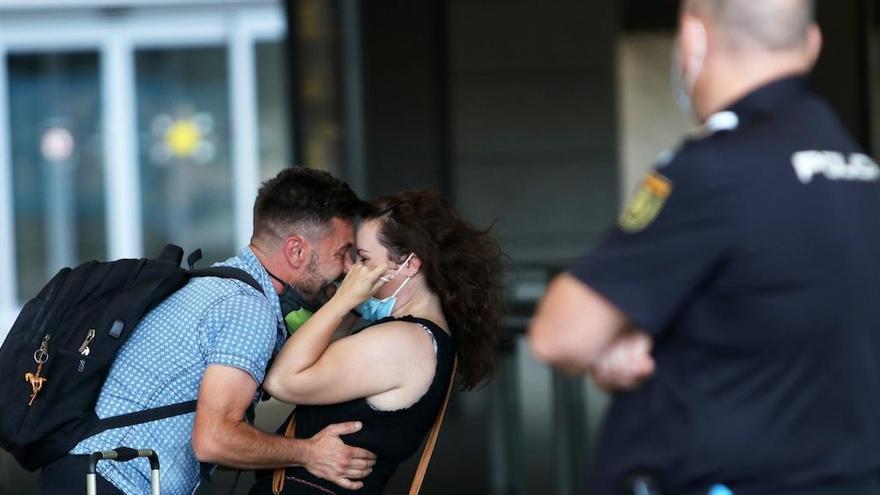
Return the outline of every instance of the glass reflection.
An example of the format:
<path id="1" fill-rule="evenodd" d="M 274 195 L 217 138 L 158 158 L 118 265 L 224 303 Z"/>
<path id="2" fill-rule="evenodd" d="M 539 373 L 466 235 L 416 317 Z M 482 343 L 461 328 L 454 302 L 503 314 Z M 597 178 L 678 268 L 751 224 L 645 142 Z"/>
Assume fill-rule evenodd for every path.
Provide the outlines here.
<path id="1" fill-rule="evenodd" d="M 224 259 L 234 253 L 234 228 L 232 204 L 232 176 L 229 144 L 230 138 L 228 108 L 229 92 L 227 77 L 227 59 L 225 46 L 201 48 L 141 50 L 136 52 L 136 69 L 140 167 L 145 254 L 150 255 L 159 252 L 165 243 L 172 242 L 190 250 L 202 248 L 205 258 L 203 264 Z"/>
<path id="2" fill-rule="evenodd" d="M 78 264 L 89 259 L 104 259 L 106 254 L 106 244 L 103 164 L 100 125 L 101 106 L 99 88 L 98 55 L 93 52 L 81 53 L 52 53 L 11 55 L 8 59 L 13 188 L 16 227 L 15 232 L 18 296 L 20 302 L 27 301 L 59 268 Z"/>

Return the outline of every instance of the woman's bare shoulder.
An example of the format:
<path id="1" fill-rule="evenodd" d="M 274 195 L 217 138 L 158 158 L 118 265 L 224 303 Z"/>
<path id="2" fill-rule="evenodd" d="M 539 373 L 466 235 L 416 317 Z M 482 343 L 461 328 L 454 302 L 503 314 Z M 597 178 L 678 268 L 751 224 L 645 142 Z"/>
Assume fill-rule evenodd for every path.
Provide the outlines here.
<path id="1" fill-rule="evenodd" d="M 398 353 L 402 351 L 410 351 L 429 350 L 433 353 L 434 345 L 434 337 L 430 330 L 425 326 L 417 322 L 404 320 L 392 320 L 367 327 L 353 335 L 353 337 L 361 336 L 360 340 L 365 343 L 375 344 L 387 352 Z"/>

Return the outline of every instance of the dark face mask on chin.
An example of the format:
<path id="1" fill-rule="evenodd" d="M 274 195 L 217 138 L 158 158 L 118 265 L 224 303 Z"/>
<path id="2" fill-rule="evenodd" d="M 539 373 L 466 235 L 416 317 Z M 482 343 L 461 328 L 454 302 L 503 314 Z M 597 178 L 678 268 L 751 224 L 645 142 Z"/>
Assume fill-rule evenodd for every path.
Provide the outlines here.
<path id="1" fill-rule="evenodd" d="M 267 270 L 267 274 L 283 285 L 283 290 L 278 296 L 282 314 L 284 318 L 289 334 L 293 334 L 300 327 L 317 311 L 319 304 L 308 301 L 302 296 L 288 283 Z"/>

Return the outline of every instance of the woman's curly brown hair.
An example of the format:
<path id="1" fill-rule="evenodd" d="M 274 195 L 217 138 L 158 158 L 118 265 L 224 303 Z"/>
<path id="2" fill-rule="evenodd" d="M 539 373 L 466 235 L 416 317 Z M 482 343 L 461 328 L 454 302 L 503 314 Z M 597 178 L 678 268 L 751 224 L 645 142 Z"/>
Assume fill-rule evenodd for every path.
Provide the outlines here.
<path id="1" fill-rule="evenodd" d="M 379 242 L 388 249 L 390 260 L 400 264 L 409 253 L 414 253 L 421 259 L 421 270 L 430 289 L 438 295 L 456 343 L 461 384 L 464 389 L 472 389 L 486 382 L 494 374 L 503 339 L 501 325 L 502 253 L 498 244 L 489 234 L 489 230 L 481 230 L 464 220 L 439 194 L 428 191 L 406 191 L 370 201 L 364 220 L 380 219 L 381 223 L 379 231 Z"/>

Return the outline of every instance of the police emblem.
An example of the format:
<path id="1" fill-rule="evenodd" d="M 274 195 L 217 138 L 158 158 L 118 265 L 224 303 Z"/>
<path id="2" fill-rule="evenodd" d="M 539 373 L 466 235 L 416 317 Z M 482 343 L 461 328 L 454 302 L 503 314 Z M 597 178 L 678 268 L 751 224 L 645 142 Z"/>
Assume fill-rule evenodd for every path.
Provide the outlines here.
<path id="1" fill-rule="evenodd" d="M 672 191 L 672 184 L 670 180 L 655 171 L 647 176 L 622 214 L 619 219 L 619 226 L 624 232 L 633 233 L 641 231 L 653 222 L 659 214 Z"/>

